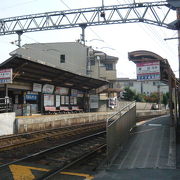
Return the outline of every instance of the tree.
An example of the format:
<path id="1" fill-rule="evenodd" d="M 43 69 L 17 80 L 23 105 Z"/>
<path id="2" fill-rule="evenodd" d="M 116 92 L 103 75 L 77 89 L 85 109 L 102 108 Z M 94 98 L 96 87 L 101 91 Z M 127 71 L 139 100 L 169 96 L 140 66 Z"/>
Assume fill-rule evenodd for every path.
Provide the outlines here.
<path id="1" fill-rule="evenodd" d="M 129 88 L 130 87 L 127 87 L 123 90 L 125 90 L 123 94 L 125 100 L 131 101 L 135 100 L 136 93 Z"/>
<path id="2" fill-rule="evenodd" d="M 144 95 L 143 94 L 139 94 L 139 93 L 135 95 L 135 101 L 140 102 L 144 102 Z"/>
<path id="3" fill-rule="evenodd" d="M 163 93 L 163 97 L 162 102 L 165 106 L 165 108 L 168 103 L 169 99 L 169 93 L 165 93 L 164 95 Z"/>
<path id="4" fill-rule="evenodd" d="M 153 94 L 152 92 L 150 96 L 144 96 L 145 101 L 147 102 L 154 103 L 158 103 L 159 99 L 159 96 L 157 92 L 154 92 Z"/>

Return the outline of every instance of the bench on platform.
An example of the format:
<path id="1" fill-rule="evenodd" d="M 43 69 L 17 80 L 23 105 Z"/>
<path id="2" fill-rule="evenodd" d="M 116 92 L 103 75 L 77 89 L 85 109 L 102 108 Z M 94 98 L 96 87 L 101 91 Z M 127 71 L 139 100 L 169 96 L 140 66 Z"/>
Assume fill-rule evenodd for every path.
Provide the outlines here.
<path id="1" fill-rule="evenodd" d="M 72 110 L 73 112 L 78 113 L 83 112 L 83 109 L 79 109 L 79 107 L 77 106 L 72 106 Z"/>
<path id="2" fill-rule="evenodd" d="M 60 111 L 61 110 L 57 110 L 56 107 L 52 106 L 46 106 L 44 107 L 45 113 L 51 114 L 54 113 L 59 113 Z"/>
<path id="3" fill-rule="evenodd" d="M 60 106 L 59 109 L 60 113 L 71 113 L 73 111 L 69 109 L 70 108 L 66 106 Z"/>

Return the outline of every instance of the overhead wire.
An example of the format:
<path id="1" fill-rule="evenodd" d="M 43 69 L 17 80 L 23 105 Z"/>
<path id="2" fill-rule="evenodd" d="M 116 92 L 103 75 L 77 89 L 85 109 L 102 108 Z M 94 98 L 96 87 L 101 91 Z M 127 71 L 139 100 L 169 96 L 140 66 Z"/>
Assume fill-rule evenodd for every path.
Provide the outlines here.
<path id="1" fill-rule="evenodd" d="M 143 25 L 142 27 L 140 23 L 139 25 L 148 36 L 155 40 L 155 42 L 156 42 L 160 45 L 157 47 L 162 49 L 162 51 L 164 51 L 169 54 L 170 58 L 171 56 L 173 60 L 174 58 L 174 53 L 175 55 L 177 51 L 175 52 L 174 48 L 172 48 L 166 43 L 165 43 L 162 37 L 162 34 L 154 28 L 152 26 L 145 24 L 144 23 L 144 27 Z M 135 3 L 135 0 L 132 1 L 134 2 L 130 2 L 130 0 L 124 0 L 125 3 Z M 162 32 L 165 37 L 167 35 L 165 35 L 166 33 L 161 29 L 163 28 L 159 28 L 161 32 Z M 148 15 L 150 15 L 152 17 L 150 13 L 148 11 Z M 119 0 L 116 1 L 120 4 Z M 162 10 L 164 14 L 164 12 L 161 7 L 161 12 Z M 157 46 L 156 43 L 155 45 Z M 165 58 L 167 58 L 166 56 Z"/>
<path id="2" fill-rule="evenodd" d="M 170 54 L 168 55 L 174 54 L 174 48 L 172 48 L 166 44 L 163 39 L 161 34 L 154 28 L 153 28 L 151 24 L 151 26 L 146 24 L 145 23 L 143 28 L 140 23 L 139 25 L 147 35 L 154 39 L 159 45 L 162 45 L 158 47 L 161 47 L 161 49 L 163 44 L 163 48 L 165 48 Z M 159 28 L 161 32 L 165 35 L 164 30 L 163 32 L 162 28 Z M 124 2 L 133 3 L 129 1 L 131 0 L 124 0 Z M 149 16 L 151 16 L 152 18 L 152 16 L 148 11 Z M 144 27 L 147 29 L 149 30 L 147 31 L 145 30 Z M 119 3 L 120 3 L 119 0 L 116 1 Z M 164 45 L 165 44 L 165 47 Z"/>
<path id="3" fill-rule="evenodd" d="M 31 3 L 35 1 L 39 1 L 37 0 L 30 0 L 26 2 L 22 1 L 24 2 L 20 3 L 11 4 L 11 6 L 5 7 L 0 8 L 0 10 L 5 10 L 10 8 L 19 7 L 21 5 L 23 5 Z"/>
<path id="4" fill-rule="evenodd" d="M 150 30 L 148 31 L 144 30 L 145 33 L 149 35 L 147 36 L 150 36 L 157 41 L 158 38 L 160 40 L 157 42 L 161 44 L 162 43 L 162 39 L 159 34 L 152 29 L 152 27 L 147 26 L 146 28 Z M 103 40 L 103 43 L 107 44 L 109 46 L 114 47 L 108 43 L 105 41 L 104 41 L 102 37 L 90 27 L 89 27 L 90 29 L 96 36 L 97 37 L 102 40 Z M 68 9 L 72 9 L 62 0 L 58 0 L 65 5 Z M 120 51 L 115 48 L 112 48 L 116 50 L 115 51 L 119 54 Z M 127 3 L 133 3 L 131 2 L 130 1 L 130 0 L 125 1 L 126 0 L 124 0 L 125 2 L 125 3 L 129 2 Z M 39 43 L 38 41 L 34 40 L 32 41 L 34 41 L 38 43 Z M 120 4 L 119 0 L 116 1 Z M 141 26 L 142 29 L 145 29 L 143 28 L 145 27 Z M 33 0 L 31 1 L 27 1 L 30 2 L 35 1 Z M 169 47 L 168 50 L 169 52 Z M 146 27 L 146 24 L 145 25 Z M 152 33 L 149 33 L 150 32 Z"/>

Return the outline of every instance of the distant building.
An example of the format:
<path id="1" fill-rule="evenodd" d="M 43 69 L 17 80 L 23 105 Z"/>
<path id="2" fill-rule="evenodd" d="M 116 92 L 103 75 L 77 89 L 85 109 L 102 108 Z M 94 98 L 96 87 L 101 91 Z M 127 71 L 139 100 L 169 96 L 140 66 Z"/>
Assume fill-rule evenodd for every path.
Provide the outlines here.
<path id="1" fill-rule="evenodd" d="M 92 49 L 92 47 L 86 46 L 78 42 L 60 42 L 56 43 L 44 43 L 26 44 L 11 53 L 11 55 L 16 54 L 20 55 L 28 59 L 28 58 L 43 61 L 46 63 L 57 67 L 77 74 L 83 75 L 87 75 L 94 78 L 102 78 L 108 80 L 112 80 L 116 79 L 116 64 L 118 60 L 118 58 L 116 57 L 110 56 L 103 52 Z"/>
<path id="2" fill-rule="evenodd" d="M 45 62 L 45 63 L 65 70 L 74 73 L 81 75 L 85 75 L 92 78 L 96 78 L 109 81 L 109 84 L 103 86 L 97 89 L 96 92 L 90 92 L 93 94 L 101 94 L 99 97 L 100 100 L 103 99 L 103 103 L 107 105 L 107 101 L 111 96 L 112 98 L 116 97 L 120 90 L 113 88 L 113 82 L 117 77 L 116 66 L 118 59 L 117 57 L 107 55 L 107 54 L 101 51 L 95 50 L 92 47 L 86 46 L 78 42 L 59 42 L 57 43 L 44 43 L 26 44 L 11 53 L 11 55 L 16 54 L 28 59 L 33 59 Z"/>
<path id="3" fill-rule="evenodd" d="M 163 83 L 159 81 L 137 81 L 137 79 L 121 78 L 117 78 L 117 80 L 113 82 L 113 87 L 115 88 L 119 88 L 123 90 L 125 87 L 129 87 L 130 89 L 135 91 L 136 93 L 150 95 L 152 93 L 160 91 L 161 93 L 165 93 L 169 92 L 169 88 L 168 85 Z M 158 89 L 159 87 L 159 91 Z"/>
<path id="4" fill-rule="evenodd" d="M 71 110 L 78 107 L 86 111 L 97 111 L 103 106 L 106 110 L 109 96 L 113 97 L 116 96 L 112 88 L 111 91 L 105 91 L 112 85 L 111 81 L 116 79 L 116 64 L 119 58 L 110 56 L 103 52 L 95 50 L 78 42 L 64 42 L 62 43 L 44 43 L 26 44 L 10 53 L 11 57 L 0 65 L 0 69 L 12 69 L 13 75 L 13 84 L 9 84 L 4 88 L 4 84 L 0 84 L 0 96 L 5 97 L 5 92 L 9 92 L 6 95 L 12 98 L 13 108 L 17 115 L 36 114 L 34 113 L 44 112 L 47 106 L 52 106 L 59 110 L 62 107 Z M 103 93 L 103 101 L 101 97 L 102 91 Z M 110 96 L 109 93 L 113 93 Z"/>

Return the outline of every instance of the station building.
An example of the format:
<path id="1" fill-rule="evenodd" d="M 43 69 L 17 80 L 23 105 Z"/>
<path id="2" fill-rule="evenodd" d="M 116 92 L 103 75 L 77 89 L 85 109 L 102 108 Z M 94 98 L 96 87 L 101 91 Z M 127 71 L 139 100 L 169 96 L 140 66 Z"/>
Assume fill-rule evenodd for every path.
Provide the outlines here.
<path id="1" fill-rule="evenodd" d="M 99 93 L 100 93 L 109 87 L 109 81 L 110 81 L 116 78 L 116 70 L 115 66 L 117 62 L 118 58 L 111 56 L 109 56 L 103 52 L 94 50 L 91 47 L 85 46 L 77 42 L 69 42 L 65 43 L 58 43 L 28 44 L 21 47 L 10 53 L 11 57 L 0 65 L 0 69 L 12 69 L 13 73 L 12 78 L 13 83 L 5 85 L 3 84 L 0 85 L 0 96 L 3 97 L 7 96 L 12 98 L 13 105 L 13 109 L 16 113 L 16 115 L 26 115 L 40 113 L 44 113 L 45 107 L 48 106 L 55 107 L 56 109 L 63 108 L 71 110 L 75 108 L 83 109 L 83 111 L 90 111 L 93 107 L 97 110 L 100 106 L 97 106 L 100 97 Z"/>

